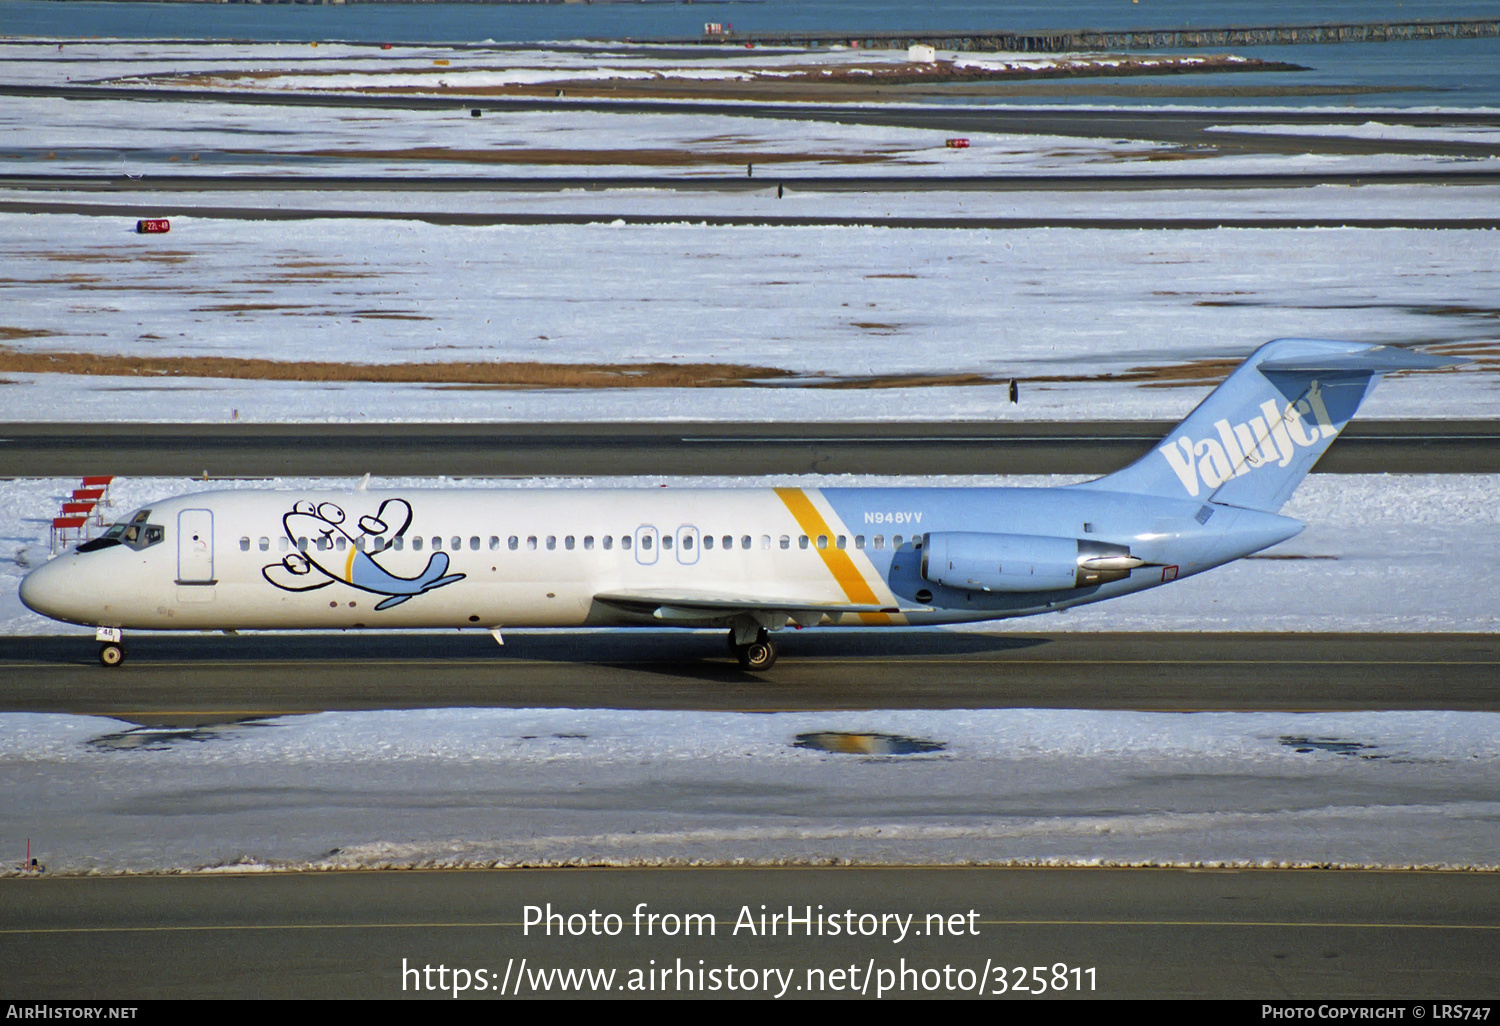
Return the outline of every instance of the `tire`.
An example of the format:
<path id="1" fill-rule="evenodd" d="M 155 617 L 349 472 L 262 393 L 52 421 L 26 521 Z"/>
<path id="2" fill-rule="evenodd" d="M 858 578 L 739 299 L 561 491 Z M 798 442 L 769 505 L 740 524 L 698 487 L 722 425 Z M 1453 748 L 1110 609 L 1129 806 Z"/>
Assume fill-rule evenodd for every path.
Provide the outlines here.
<path id="1" fill-rule="evenodd" d="M 776 663 L 777 655 L 776 645 L 769 641 L 757 641 L 741 647 L 738 652 L 739 660 L 742 668 L 753 671 L 762 671 L 770 669 Z"/>
<path id="2" fill-rule="evenodd" d="M 101 646 L 99 653 L 99 661 L 104 667 L 111 668 L 118 666 L 124 661 L 125 653 L 123 646 L 113 643 L 108 643 Z"/>

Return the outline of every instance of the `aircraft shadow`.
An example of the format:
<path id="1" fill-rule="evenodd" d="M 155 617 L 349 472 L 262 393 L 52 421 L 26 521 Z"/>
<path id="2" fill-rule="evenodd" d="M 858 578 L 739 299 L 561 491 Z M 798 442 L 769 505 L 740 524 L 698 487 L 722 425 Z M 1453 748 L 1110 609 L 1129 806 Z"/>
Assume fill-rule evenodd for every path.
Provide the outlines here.
<path id="1" fill-rule="evenodd" d="M 372 660 L 425 662 L 526 660 L 616 666 L 711 670 L 712 677 L 743 678 L 722 634 L 647 630 L 625 630 L 602 632 L 519 632 L 508 635 L 502 648 L 486 634 L 389 633 L 220 635 L 126 635 L 128 657 L 125 668 L 147 664 L 246 662 L 283 663 Z M 778 635 L 782 659 L 904 658 L 921 659 L 1005 652 L 1047 644 L 1053 639 L 1040 636 L 893 628 L 867 631 L 787 631 Z M 17 636 L 0 638 L 0 663 L 77 664 L 95 662 L 98 647 L 87 635 L 64 636 Z"/>

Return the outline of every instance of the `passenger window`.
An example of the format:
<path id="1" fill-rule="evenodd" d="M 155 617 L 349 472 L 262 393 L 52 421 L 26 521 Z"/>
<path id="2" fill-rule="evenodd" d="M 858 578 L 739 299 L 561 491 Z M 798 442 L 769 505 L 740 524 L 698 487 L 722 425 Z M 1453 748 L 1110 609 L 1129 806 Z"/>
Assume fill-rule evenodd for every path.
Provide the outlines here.
<path id="1" fill-rule="evenodd" d="M 346 550 L 347 544 L 347 538 L 341 534 L 334 540 L 335 547 L 338 551 L 342 551 Z"/>
<path id="2" fill-rule="evenodd" d="M 575 537 L 570 535 L 564 538 L 564 545 L 565 549 L 570 551 L 575 548 Z"/>
<path id="3" fill-rule="evenodd" d="M 712 550 L 714 546 L 714 539 L 712 535 L 705 535 L 703 539 L 703 548 L 706 550 Z"/>
<path id="4" fill-rule="evenodd" d="M 241 538 L 239 543 L 241 551 L 250 551 L 251 545 L 251 539 L 247 536 Z"/>
<path id="5" fill-rule="evenodd" d="M 549 550 L 555 550 L 557 541 L 556 536 L 547 536 L 546 541 L 546 548 Z"/>
<path id="6" fill-rule="evenodd" d="M 507 543 L 508 550 L 514 551 L 518 549 L 519 545 L 519 540 L 518 536 L 509 536 Z"/>
<path id="7" fill-rule="evenodd" d="M 538 546 L 538 540 L 536 536 L 528 536 L 527 541 L 527 546 L 528 550 L 536 550 Z"/>
<path id="8" fill-rule="evenodd" d="M 441 551 L 443 547 L 442 544 L 442 539 L 440 536 L 436 536 L 431 539 L 431 549 L 435 551 Z"/>
<path id="9" fill-rule="evenodd" d="M 423 539 L 419 536 L 414 536 L 412 539 L 412 549 L 415 551 L 420 551 L 423 546 Z"/>
<path id="10" fill-rule="evenodd" d="M 865 536 L 861 535 L 857 535 L 855 538 L 855 548 L 861 550 L 865 548 Z"/>
<path id="11" fill-rule="evenodd" d="M 652 546 L 652 539 L 649 534 L 641 537 L 641 548 L 649 550 Z"/>
<path id="12" fill-rule="evenodd" d="M 691 535 L 683 535 L 681 542 L 683 550 L 689 550 L 693 548 L 693 539 Z"/>
<path id="13" fill-rule="evenodd" d="M 290 541 L 288 537 L 283 536 L 278 538 L 278 543 L 277 547 L 278 551 L 284 553 L 288 551 L 290 547 Z"/>
<path id="14" fill-rule="evenodd" d="M 899 535 L 894 535 L 891 540 L 891 547 L 894 549 L 900 549 L 903 543 L 903 536 Z"/>
<path id="15" fill-rule="evenodd" d="M 263 552 L 269 551 L 270 545 L 270 538 L 262 536 L 259 540 L 259 550 Z"/>
<path id="16" fill-rule="evenodd" d="M 592 550 L 594 547 L 594 536 L 585 536 L 583 540 L 583 548 L 586 550 Z"/>
<path id="17" fill-rule="evenodd" d="M 332 549 L 332 540 L 325 536 L 320 536 L 317 540 L 317 547 L 319 551 L 326 551 Z"/>
<path id="18" fill-rule="evenodd" d="M 460 551 L 462 548 L 462 538 L 456 536 L 451 538 L 450 545 L 450 550 L 455 551 Z"/>
<path id="19" fill-rule="evenodd" d="M 671 549 L 673 546 L 673 537 L 669 534 L 663 536 L 661 540 L 663 549 Z"/>
<path id="20" fill-rule="evenodd" d="M 629 534 L 621 537 L 620 541 L 622 549 L 626 550 L 630 550 L 632 546 L 632 538 Z M 646 541 L 649 547 L 649 537 Z"/>
<path id="21" fill-rule="evenodd" d="M 722 540 L 724 549 L 731 549 L 734 547 L 734 540 L 733 536 L 725 535 Z M 751 541 L 750 536 L 744 536 L 744 548 L 749 548 Z"/>
<path id="22" fill-rule="evenodd" d="M 771 547 L 771 536 L 767 535 L 763 535 L 761 539 L 761 548 L 768 551 Z M 744 548 L 750 548 L 750 536 L 745 536 L 744 541 Z"/>
<path id="23" fill-rule="evenodd" d="M 847 540 L 845 535 L 838 535 L 836 541 L 836 547 L 839 549 L 845 549 Z"/>
<path id="24" fill-rule="evenodd" d="M 798 543 L 800 548 L 804 550 L 808 548 L 810 539 L 807 535 L 800 535 Z"/>
<path id="25" fill-rule="evenodd" d="M 305 553 L 308 549 L 308 539 L 305 537 L 298 537 L 297 542 L 297 546 L 298 550 Z"/>
<path id="26" fill-rule="evenodd" d="M 785 550 L 790 548 L 790 540 L 789 536 L 782 535 L 780 539 L 780 548 Z"/>
<path id="27" fill-rule="evenodd" d="M 821 535 L 817 537 L 817 547 L 820 549 L 826 549 L 828 545 L 828 536 Z"/>
<path id="28" fill-rule="evenodd" d="M 603 541 L 603 548 L 606 550 L 611 550 L 613 542 L 612 536 L 604 536 Z"/>
<path id="29" fill-rule="evenodd" d="M 876 535 L 873 539 L 873 547 L 877 550 L 884 549 L 884 535 Z"/>
<path id="30" fill-rule="evenodd" d="M 402 551 L 404 547 L 404 537 L 400 535 L 395 537 L 393 545 L 394 549 L 398 551 Z"/>
<path id="31" fill-rule="evenodd" d="M 489 540 L 489 549 L 493 551 L 500 549 L 500 540 L 498 536 L 491 536 Z"/>
<path id="32" fill-rule="evenodd" d="M 478 536 L 471 536 L 469 544 L 470 551 L 476 551 L 480 549 L 481 545 L 481 538 Z"/>

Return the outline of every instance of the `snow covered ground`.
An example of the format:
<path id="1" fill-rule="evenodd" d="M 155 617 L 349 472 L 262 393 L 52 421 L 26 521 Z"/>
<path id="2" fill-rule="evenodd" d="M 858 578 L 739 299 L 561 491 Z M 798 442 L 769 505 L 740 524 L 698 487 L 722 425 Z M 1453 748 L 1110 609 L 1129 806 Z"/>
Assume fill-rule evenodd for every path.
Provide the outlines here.
<path id="1" fill-rule="evenodd" d="M 1282 512 L 1310 525 L 1303 534 L 1266 552 L 1282 558 L 1244 560 L 1173 585 L 1057 614 L 986 624 L 979 630 L 1386 631 L 1494 631 L 1500 628 L 1500 580 L 1474 569 L 1500 564 L 1500 479 L 1493 475 L 1320 475 L 1311 475 Z M 0 634 L 93 633 L 44 619 L 20 606 L 16 590 L 25 571 L 47 559 L 49 525 L 60 498 L 78 484 L 73 480 L 19 480 L 0 483 L 0 522 L 9 525 L 0 536 Z M 376 487 L 618 487 L 697 486 L 984 485 L 1047 486 L 1072 478 L 894 478 L 801 476 L 745 479 L 648 478 L 552 479 L 539 481 L 375 479 Z M 162 497 L 224 487 L 305 487 L 313 482 L 284 480 L 231 482 L 133 478 L 114 482 L 112 518 Z M 328 487 L 353 487 L 351 480 L 317 482 Z"/>
<path id="2" fill-rule="evenodd" d="M 1494 821 L 1500 813 L 1500 714 L 1421 712 L 1340 714 L 1234 713 L 1183 714 L 1033 710 L 816 712 L 765 714 L 567 710 L 438 709 L 281 717 L 201 728 L 144 728 L 102 717 L 0 714 L 0 834 L 18 846 L 2 859 L 12 873 L 27 837 L 50 873 L 580 864 L 815 863 L 1270 865 L 1498 868 Z M 864 741 L 871 751 L 927 750 L 921 754 L 837 754 L 808 747 L 828 732 L 886 735 Z"/>
<path id="3" fill-rule="evenodd" d="M 1493 360 L 1500 236 L 1489 231 L 1232 229 L 1195 231 L 987 230 L 602 224 L 468 227 L 375 219 L 271 222 L 177 218 L 168 236 L 135 236 L 132 220 L 74 215 L 9 215 L 0 238 L 2 332 L 31 352 L 240 357 L 342 363 L 533 361 L 555 363 L 716 363 L 774 367 L 819 379 L 897 374 L 975 373 L 1023 381 L 1023 402 L 1012 409 L 997 389 L 978 387 L 897 390 L 766 388 L 556 392 L 466 391 L 440 386 L 204 380 L 9 373 L 0 389 L 0 420 L 257 420 L 808 418 L 942 419 L 963 416 L 1099 419 L 1183 415 L 1207 388 L 1204 378 L 1178 389 L 1096 380 L 1106 375 L 1242 357 L 1266 340 L 1289 335 L 1401 344 L 1453 343 L 1482 360 L 1455 372 L 1393 377 L 1375 394 L 1365 416 L 1493 416 L 1500 407 Z M 827 210 L 826 199 L 783 200 L 800 210 Z"/>

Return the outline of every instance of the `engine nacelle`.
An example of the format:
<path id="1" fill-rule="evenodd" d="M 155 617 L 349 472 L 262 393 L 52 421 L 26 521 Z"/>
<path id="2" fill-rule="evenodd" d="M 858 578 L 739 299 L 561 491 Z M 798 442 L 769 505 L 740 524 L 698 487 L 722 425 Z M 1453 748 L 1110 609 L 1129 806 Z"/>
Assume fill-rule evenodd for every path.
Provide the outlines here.
<path id="1" fill-rule="evenodd" d="M 1102 584 L 1128 577 L 1133 568 L 1144 565 L 1144 561 L 1131 555 L 1128 546 L 1082 539 L 1045 536 L 958 532 L 935 532 L 924 535 L 921 576 L 932 583 L 960 589 L 993 592 L 1032 592 L 1066 590 Z"/>

